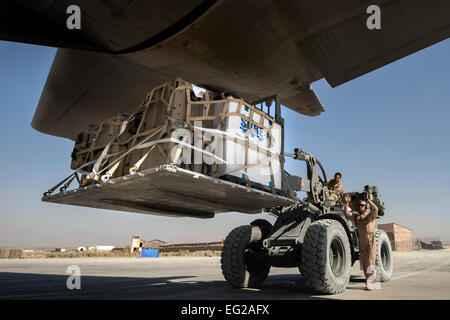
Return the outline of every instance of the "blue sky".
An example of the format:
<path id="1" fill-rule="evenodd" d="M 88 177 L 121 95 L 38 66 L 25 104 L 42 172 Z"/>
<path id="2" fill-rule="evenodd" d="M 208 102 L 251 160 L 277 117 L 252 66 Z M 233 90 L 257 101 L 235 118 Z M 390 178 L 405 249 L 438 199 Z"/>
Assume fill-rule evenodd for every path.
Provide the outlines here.
<path id="1" fill-rule="evenodd" d="M 449 144 L 450 132 L 448 121 L 450 113 L 450 40 L 446 40 L 333 89 L 325 80 L 316 81 L 312 86 L 327 111 L 318 117 L 310 118 L 284 108 L 283 113 L 286 120 L 286 135 L 285 152 L 292 152 L 294 147 L 299 147 L 315 155 L 322 163 L 331 177 L 335 171 L 341 171 L 346 191 L 360 191 L 365 184 L 378 185 L 387 208 L 385 217 L 379 223 L 394 222 L 413 229 L 413 237 L 438 236 L 443 240 L 450 240 L 450 216 L 447 201 L 450 196 Z M 0 246 L 32 247 L 37 246 L 57 247 L 102 244 L 121 246 L 129 244 L 132 234 L 138 234 L 146 240 L 157 238 L 169 242 L 214 241 L 223 239 L 232 228 L 268 215 L 249 215 L 234 213 L 217 215 L 214 219 L 170 218 L 43 203 L 40 199 L 43 192 L 69 173 L 70 156 L 73 146 L 72 141 L 42 134 L 31 128 L 30 124 L 56 51 L 52 48 L 0 41 L 0 109 L 4 119 L 0 128 L 2 154 L 0 164 L 3 171 L 0 187 Z M 304 176 L 304 164 L 290 159 L 286 168 L 292 173 Z"/>

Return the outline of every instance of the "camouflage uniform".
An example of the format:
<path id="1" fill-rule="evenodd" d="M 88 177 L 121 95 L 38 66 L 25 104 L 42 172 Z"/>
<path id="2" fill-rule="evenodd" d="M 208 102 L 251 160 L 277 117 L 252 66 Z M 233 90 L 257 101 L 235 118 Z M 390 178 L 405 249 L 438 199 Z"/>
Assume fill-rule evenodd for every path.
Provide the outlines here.
<path id="1" fill-rule="evenodd" d="M 338 183 L 333 179 L 332 179 L 328 181 L 327 185 L 330 197 L 329 197 L 331 201 L 336 201 L 340 199 L 341 198 L 344 191 L 344 187 L 342 183 L 342 182 L 339 181 Z"/>

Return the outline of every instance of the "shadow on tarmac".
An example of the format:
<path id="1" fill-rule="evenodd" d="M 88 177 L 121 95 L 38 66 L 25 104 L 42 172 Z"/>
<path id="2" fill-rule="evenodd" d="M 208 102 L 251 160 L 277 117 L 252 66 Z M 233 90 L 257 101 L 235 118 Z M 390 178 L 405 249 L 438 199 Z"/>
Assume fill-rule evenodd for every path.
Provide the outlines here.
<path id="1" fill-rule="evenodd" d="M 193 300 L 200 299 L 205 300 L 214 299 L 253 300 L 257 299 L 304 300 L 328 299 L 333 296 L 316 294 L 308 290 L 303 277 L 299 274 L 270 275 L 261 289 L 238 289 L 230 287 L 226 281 L 196 281 L 196 276 L 153 277 L 125 277 L 103 276 L 81 276 L 81 289 L 68 290 L 66 283 L 70 274 L 62 275 L 4 272 L 0 272 L 0 300 L 20 299 L 32 300 L 41 299 L 129 299 L 171 300 L 186 299 Z M 352 276 L 351 281 L 362 282 L 356 277 Z"/>

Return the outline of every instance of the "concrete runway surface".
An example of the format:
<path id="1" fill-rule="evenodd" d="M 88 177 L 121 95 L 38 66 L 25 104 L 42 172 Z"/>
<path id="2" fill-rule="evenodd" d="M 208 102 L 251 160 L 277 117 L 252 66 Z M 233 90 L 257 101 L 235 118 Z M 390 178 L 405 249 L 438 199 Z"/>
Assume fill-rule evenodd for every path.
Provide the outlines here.
<path id="1" fill-rule="evenodd" d="M 381 289 L 370 292 L 364 290 L 364 281 L 357 261 L 352 268 L 352 276 L 346 291 L 338 295 L 319 295 L 308 291 L 303 278 L 295 268 L 272 268 L 268 278 L 261 289 L 247 289 L 241 290 L 230 287 L 225 281 L 221 273 L 219 257 L 172 257 L 150 258 L 84 258 L 62 259 L 32 259 L 0 260 L 0 299 L 188 299 L 233 299 L 237 300 L 250 299 L 279 299 L 283 300 L 324 299 L 374 299 L 379 300 L 402 299 L 450 299 L 450 248 L 438 251 L 394 252 L 394 270 L 393 279 L 389 282 L 381 283 Z M 70 275 L 66 272 L 69 265 L 78 265 L 81 271 L 81 289 L 68 290 L 66 283 Z"/>

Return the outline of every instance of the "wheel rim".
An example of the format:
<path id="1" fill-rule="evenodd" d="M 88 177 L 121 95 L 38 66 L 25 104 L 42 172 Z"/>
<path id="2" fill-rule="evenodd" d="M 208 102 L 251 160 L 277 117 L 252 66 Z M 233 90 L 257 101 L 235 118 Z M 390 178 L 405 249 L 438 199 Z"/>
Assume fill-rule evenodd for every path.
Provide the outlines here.
<path id="1" fill-rule="evenodd" d="M 381 248 L 381 262 L 384 270 L 388 270 L 390 266 L 390 259 L 389 250 L 387 244 L 384 242 L 383 241 Z"/>
<path id="2" fill-rule="evenodd" d="M 329 250 L 329 261 L 331 269 L 333 273 L 336 277 L 338 277 L 342 275 L 344 271 L 345 261 L 345 251 L 344 246 L 342 242 L 339 238 L 335 238 L 331 243 Z"/>

